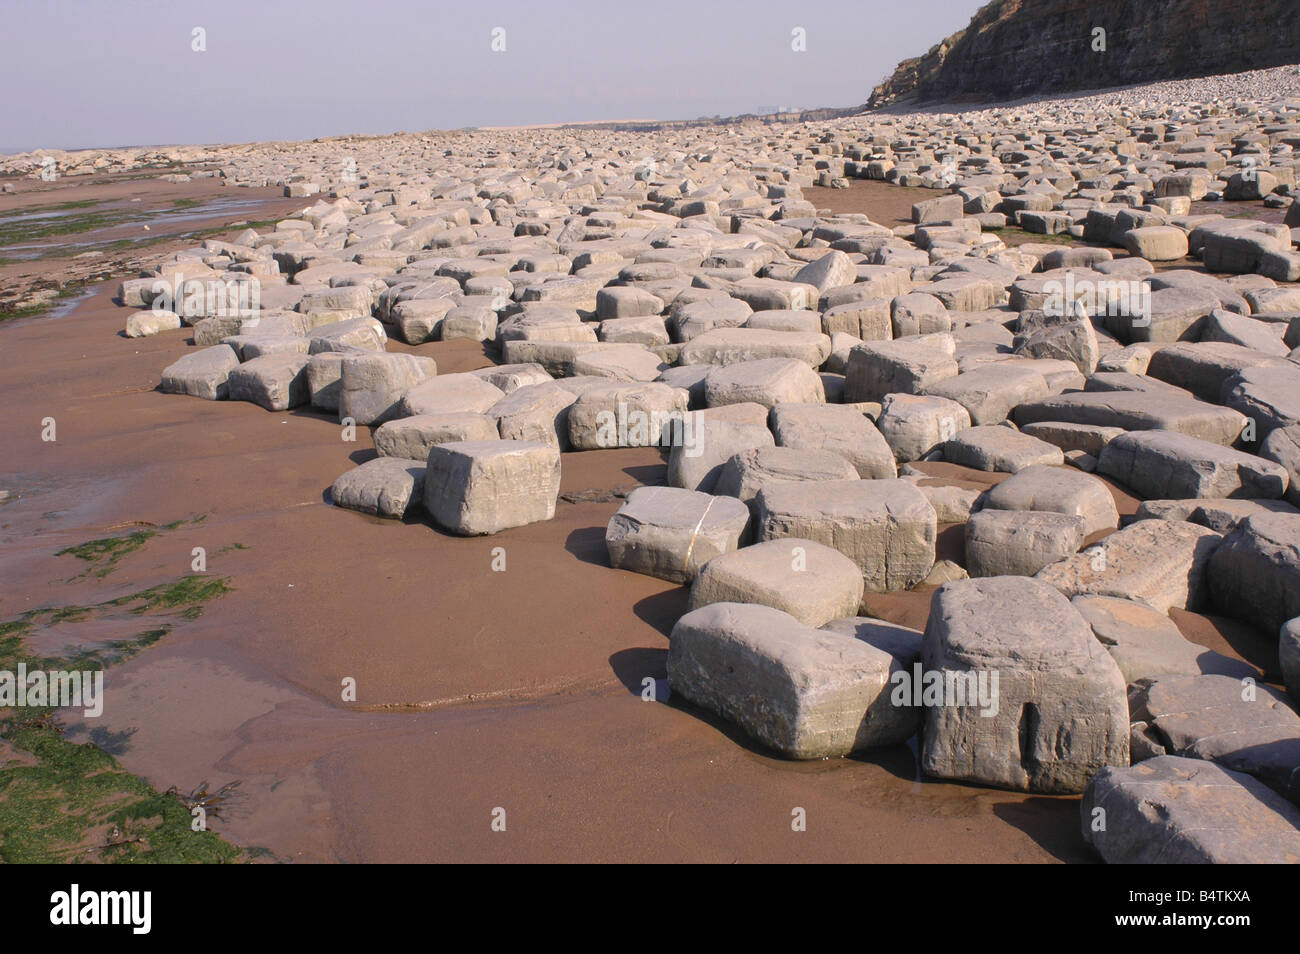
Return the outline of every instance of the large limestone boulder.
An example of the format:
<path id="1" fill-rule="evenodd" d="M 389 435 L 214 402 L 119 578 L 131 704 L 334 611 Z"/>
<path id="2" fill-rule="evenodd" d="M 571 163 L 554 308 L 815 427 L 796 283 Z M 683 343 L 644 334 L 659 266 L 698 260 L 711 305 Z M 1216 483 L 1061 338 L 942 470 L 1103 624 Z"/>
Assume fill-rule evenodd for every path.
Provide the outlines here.
<path id="1" fill-rule="evenodd" d="M 1096 426 L 1115 427 L 1133 431 L 1158 429 L 1173 431 L 1227 446 L 1233 444 L 1242 433 L 1247 418 L 1239 412 L 1172 393 L 1145 393 L 1129 391 L 1108 391 L 1065 394 L 1019 405 L 1011 417 L 1019 426 L 1042 421 L 1077 423 Z"/>
<path id="2" fill-rule="evenodd" d="M 939 449 L 943 443 L 971 426 L 970 414 L 965 407 L 955 401 L 940 397 L 892 393 L 884 396 L 876 426 L 899 463 L 920 460 Z"/>
<path id="3" fill-rule="evenodd" d="M 771 428 L 777 445 L 796 449 L 830 451 L 850 461 L 855 467 L 859 476 L 865 479 L 892 479 L 898 475 L 893 453 L 883 437 L 870 420 L 856 408 L 842 405 L 778 404 L 771 411 Z"/>
<path id="4" fill-rule="evenodd" d="M 576 450 L 639 446 L 645 447 L 673 443 L 688 402 L 688 391 L 661 383 L 653 382 L 640 384 L 613 383 L 586 388 L 569 408 L 567 419 L 569 444 Z"/>
<path id="5" fill-rule="evenodd" d="M 496 420 L 500 438 L 535 441 L 549 444 L 562 451 L 569 449 L 568 413 L 571 406 L 579 396 L 552 381 L 548 376 L 544 383 L 531 383 L 510 390 L 485 412 L 488 417 Z"/>
<path id="6" fill-rule="evenodd" d="M 649 382 L 655 380 L 668 366 L 653 352 L 635 345 L 628 345 L 606 350 L 592 351 L 576 356 L 571 364 L 570 369 L 573 375 L 590 375 L 610 378 L 615 380 Z"/>
<path id="7" fill-rule="evenodd" d="M 1300 423 L 1300 366 L 1287 361 L 1277 365 L 1262 365 L 1241 370 L 1225 382 L 1223 388 L 1222 403 L 1255 421 L 1257 437 L 1264 438 L 1275 428 L 1284 428 Z"/>
<path id="8" fill-rule="evenodd" d="M 852 559 L 859 566 L 869 592 L 907 589 L 924 579 L 934 564 L 937 521 L 935 510 L 926 497 L 912 482 L 902 479 L 780 483 L 763 488 L 756 499 L 756 535 L 759 540 L 777 540 L 790 537 L 815 540 L 833 547 Z"/>
<path id="9" fill-rule="evenodd" d="M 609 522 L 605 539 L 611 566 L 679 583 L 691 583 L 700 568 L 718 555 L 738 549 L 747 534 L 750 517 L 748 507 L 733 497 L 721 497 L 673 487 L 640 487 L 633 491 Z"/>
<path id="10" fill-rule="evenodd" d="M 550 519 L 554 516 L 560 481 L 560 456 L 555 447 L 543 443 L 511 440 L 486 440 L 439 444 L 430 449 L 424 485 L 424 506 L 437 525 L 454 533 L 466 536 L 492 534 L 510 528 Z"/>
<path id="11" fill-rule="evenodd" d="M 966 569 L 971 577 L 1018 576 L 1032 576 L 1045 566 L 1075 554 L 1085 539 L 1083 517 L 1061 513 L 1020 510 L 984 510 L 971 515 L 965 529 Z"/>
<path id="12" fill-rule="evenodd" d="M 857 272 L 852 260 L 845 252 L 833 250 L 804 266 L 794 275 L 793 282 L 811 285 L 817 288 L 819 294 L 831 289 L 854 284 L 857 278 Z"/>
<path id="13" fill-rule="evenodd" d="M 1124 434 L 1109 442 L 1103 450 L 1097 465 L 1098 472 L 1114 479 L 1142 497 L 1162 499 L 1239 497 L 1268 499 L 1281 497 L 1288 486 L 1288 475 L 1281 465 L 1218 444 L 1170 431 L 1148 430 Z"/>
<path id="14" fill-rule="evenodd" d="M 770 359 L 782 358 L 796 360 L 813 369 L 821 366 L 830 355 L 831 347 L 830 338 L 824 334 L 811 334 L 742 327 L 709 330 L 692 338 L 681 349 L 679 363 L 684 365 L 703 364 L 728 365 Z"/>
<path id="15" fill-rule="evenodd" d="M 160 388 L 163 392 L 185 394 L 211 400 L 224 400 L 229 396 L 228 381 L 230 372 L 240 364 L 234 349 L 224 343 L 186 354 L 163 370 Z"/>
<path id="16" fill-rule="evenodd" d="M 1068 597 L 1090 594 L 1138 600 L 1162 612 L 1174 607 L 1196 611 L 1205 607 L 1209 598 L 1207 575 L 1211 557 L 1221 541 L 1220 535 L 1212 530 L 1186 522 L 1148 519 L 1133 523 L 1073 557 L 1046 567 L 1036 575 L 1036 579 L 1054 586 Z"/>
<path id="17" fill-rule="evenodd" d="M 1124 244 L 1130 254 L 1154 262 L 1176 261 L 1185 257 L 1188 253 L 1188 235 L 1182 230 L 1173 226 L 1148 226 L 1130 230 L 1123 235 Z"/>
<path id="18" fill-rule="evenodd" d="M 1101 480 L 1079 471 L 1041 465 L 1034 465 L 1021 470 L 986 492 L 981 502 L 985 509 L 1021 511 L 1046 511 L 1083 518 L 1085 536 L 1118 528 L 1119 518 L 1113 495 Z"/>
<path id="19" fill-rule="evenodd" d="M 1091 777 L 1104 767 L 1129 765 L 1129 717 L 1124 680 L 1114 661 L 1093 636 L 1090 627 L 1064 597 L 1048 585 L 1020 577 L 993 577 L 947 583 L 935 593 L 923 644 L 924 669 L 942 681 L 941 698 L 926 707 L 921 767 L 932 776 L 1026 791 L 1059 794 L 1082 792 Z M 963 700 L 955 690 L 960 686 L 979 689 L 982 675 L 993 694 L 967 691 Z"/>
<path id="20" fill-rule="evenodd" d="M 401 402 L 411 388 L 436 376 L 437 368 L 434 359 L 422 356 L 381 353 L 372 354 L 346 353 L 341 360 L 339 403 L 340 420 L 350 418 L 359 425 L 378 424 L 404 414 Z"/>
<path id="21" fill-rule="evenodd" d="M 1277 633 L 1285 622 L 1300 615 L 1300 514 L 1268 513 L 1246 517 L 1228 534 L 1214 553 L 1209 565 L 1209 587 L 1215 606 L 1223 613 L 1255 624 L 1268 633 Z"/>
<path id="22" fill-rule="evenodd" d="M 1198 342 L 1181 342 L 1160 348 L 1152 355 L 1147 372 L 1151 377 L 1189 391 L 1201 400 L 1213 403 L 1219 402 L 1226 382 L 1240 371 L 1260 365 L 1277 365 L 1285 363 L 1283 358 L 1230 343 L 1219 341 L 1202 341 Z"/>
<path id="23" fill-rule="evenodd" d="M 808 539 L 787 538 L 760 543 L 714 557 L 697 572 L 689 597 L 689 608 L 693 610 L 714 603 L 755 603 L 776 608 L 809 626 L 821 626 L 831 620 L 857 614 L 863 592 L 862 574 L 852 560 L 832 548 Z"/>
<path id="24" fill-rule="evenodd" d="M 1032 369 L 1003 362 L 978 367 L 927 386 L 923 390 L 925 394 L 945 398 L 959 403 L 969 412 L 971 420 L 975 425 L 995 424 L 1005 420 L 1013 409 L 1021 404 L 1047 397 L 1052 392 L 1044 377 Z"/>
<path id="25" fill-rule="evenodd" d="M 1112 656 L 1129 684 L 1163 675 L 1196 675 L 1214 673 L 1241 677 L 1258 675 L 1258 671 L 1249 665 L 1203 648 L 1185 639 L 1176 625 L 1167 615 L 1137 601 L 1104 596 L 1083 595 L 1072 598 L 1072 604 L 1088 622 L 1097 638 Z"/>
<path id="26" fill-rule="evenodd" d="M 915 715 L 890 703 L 889 684 L 898 662 L 889 653 L 853 636 L 813 629 L 786 614 L 766 606 L 722 602 L 703 607 L 683 615 L 672 631 L 667 668 L 672 691 L 736 724 L 757 741 L 791 759 L 815 759 L 845 756 L 855 751 L 902 742 L 914 732 Z"/>
<path id="27" fill-rule="evenodd" d="M 743 451 L 730 457 L 720 471 L 713 493 L 735 497 L 748 504 L 755 500 L 758 493 L 767 485 L 784 482 L 844 480 L 858 478 L 858 473 L 854 465 L 838 454 L 825 450 L 766 446 Z"/>
<path id="28" fill-rule="evenodd" d="M 149 337 L 166 331 L 179 329 L 182 325 L 181 317 L 172 311 L 160 309 L 151 309 L 135 312 L 128 316 L 125 327 L 125 335 L 129 338 Z"/>
<path id="29" fill-rule="evenodd" d="M 1037 465 L 1063 465 L 1065 456 L 1059 447 L 1001 425 L 982 425 L 961 431 L 942 445 L 943 460 L 980 470 L 1013 473 Z"/>
<path id="30" fill-rule="evenodd" d="M 313 354 L 325 351 L 345 351 L 355 349 L 382 352 L 386 346 L 387 336 L 381 323 L 377 319 L 366 317 L 358 317 L 314 327 L 309 336 L 309 353 Z"/>
<path id="31" fill-rule="evenodd" d="M 767 423 L 768 411 L 760 404 L 740 403 L 683 414 L 681 421 L 682 440 L 673 441 L 669 453 L 667 476 L 669 485 L 710 493 L 714 493 L 724 465 L 735 455 L 746 451 L 774 446 L 774 439 Z"/>
<path id="32" fill-rule="evenodd" d="M 721 366 L 710 371 L 704 381 L 705 404 L 710 407 L 741 403 L 756 403 L 769 408 L 781 403 L 825 403 L 825 393 L 821 379 L 816 372 L 800 361 L 781 358 L 771 358 Z"/>
<path id="33" fill-rule="evenodd" d="M 889 393 L 927 394 L 943 380 L 957 376 L 960 367 L 951 352 L 927 338 L 913 340 L 868 342 L 851 350 L 847 366 L 844 397 L 845 403 L 880 402 Z"/>
<path id="34" fill-rule="evenodd" d="M 319 410 L 332 412 L 337 414 L 341 400 L 342 386 L 342 363 L 346 355 L 342 352 L 323 352 L 310 356 L 306 369 L 311 406 Z"/>
<path id="35" fill-rule="evenodd" d="M 1126 767 L 1106 767 L 1097 773 L 1087 787 L 1080 806 L 1083 836 L 1111 864 L 1300 864 L 1300 810 L 1253 777 L 1198 759 L 1164 756 Z"/>
<path id="36" fill-rule="evenodd" d="M 1091 320 L 1085 315 L 1068 313 L 1060 315 L 1035 311 L 1022 314 L 1017 324 L 1017 333 L 1012 347 L 1017 354 L 1039 359 L 1056 359 L 1070 361 L 1084 376 L 1093 373 L 1096 369 L 1100 353 L 1098 338 Z"/>
<path id="37" fill-rule="evenodd" d="M 470 413 L 455 413 L 438 415 L 420 415 L 387 421 L 373 432 L 374 447 L 381 455 L 425 462 L 432 447 L 439 444 L 452 442 L 494 440 L 499 437 L 496 423 L 490 416 Z"/>
<path id="38" fill-rule="evenodd" d="M 1168 754 L 1203 759 L 1255 777 L 1291 801 L 1300 802 L 1300 717 L 1286 695 L 1268 686 L 1224 675 L 1166 675 L 1157 677 L 1136 691 L 1132 700 L 1133 720 L 1145 722 Z"/>
<path id="39" fill-rule="evenodd" d="M 457 373 L 431 377 L 409 388 L 402 397 L 400 406 L 403 416 L 457 413 L 487 413 L 504 395 L 501 389 L 480 377 L 470 373 Z"/>
<path id="40" fill-rule="evenodd" d="M 418 505 L 422 498 L 425 467 L 409 460 L 393 457 L 380 457 L 358 465 L 340 476 L 331 487 L 331 500 L 335 505 L 382 517 L 399 519 L 405 516 L 413 503 Z"/>
<path id="41" fill-rule="evenodd" d="M 309 358 L 306 354 L 273 354 L 252 359 L 231 370 L 228 380 L 228 395 L 231 400 L 242 400 L 257 404 L 268 410 L 279 411 L 307 404 L 311 398 L 306 371 Z"/>

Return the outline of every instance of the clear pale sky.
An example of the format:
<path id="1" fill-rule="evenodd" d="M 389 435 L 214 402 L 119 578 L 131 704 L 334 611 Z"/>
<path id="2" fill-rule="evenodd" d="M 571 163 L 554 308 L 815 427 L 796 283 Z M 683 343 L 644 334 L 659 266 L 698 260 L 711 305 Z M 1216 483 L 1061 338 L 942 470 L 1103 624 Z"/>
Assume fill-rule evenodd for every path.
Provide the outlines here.
<path id="1" fill-rule="evenodd" d="M 592 0 L 444 2 L 385 0 L 0 0 L 0 75 L 6 96 L 0 108 L 0 152 L 116 145 L 234 142 L 461 127 L 613 119 L 673 119 L 864 103 L 872 89 L 902 59 L 919 54 L 966 24 L 983 0 L 826 0 L 811 6 L 771 0 L 663 0 L 641 3 Z M 192 50 L 193 28 L 206 30 L 206 52 Z M 806 52 L 792 51 L 793 29 L 805 30 Z M 493 29 L 504 29 L 505 52 L 492 51 Z"/>

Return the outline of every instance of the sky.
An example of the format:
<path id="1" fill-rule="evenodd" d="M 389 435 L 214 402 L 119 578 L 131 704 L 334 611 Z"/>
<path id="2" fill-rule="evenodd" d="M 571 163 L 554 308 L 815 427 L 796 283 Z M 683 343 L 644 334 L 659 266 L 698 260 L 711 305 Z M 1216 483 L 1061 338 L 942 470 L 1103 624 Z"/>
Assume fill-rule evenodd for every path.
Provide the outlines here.
<path id="1" fill-rule="evenodd" d="M 632 3 L 615 0 L 482 0 L 455 3 L 394 0 L 0 0 L 0 153 L 37 149 L 290 140 L 349 134 L 620 119 L 669 119 L 861 104 L 899 60 L 919 54 L 966 24 L 983 0 L 825 0 L 808 7 L 785 0 L 660 0 Z"/>

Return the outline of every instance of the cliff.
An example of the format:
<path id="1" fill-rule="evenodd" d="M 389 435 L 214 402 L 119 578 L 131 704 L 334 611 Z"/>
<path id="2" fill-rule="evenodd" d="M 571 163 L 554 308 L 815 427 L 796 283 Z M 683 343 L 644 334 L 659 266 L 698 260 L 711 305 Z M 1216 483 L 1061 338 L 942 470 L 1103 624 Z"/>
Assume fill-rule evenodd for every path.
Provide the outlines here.
<path id="1" fill-rule="evenodd" d="M 1300 62 L 1300 3 L 1295 0 L 994 0 L 977 11 L 967 28 L 942 41 L 923 56 L 905 60 L 873 92 L 867 107 L 930 102 L 986 102 L 1061 91 L 1090 89 L 1259 69 Z M 1105 29 L 1105 50 L 1095 50 L 1095 28 Z"/>

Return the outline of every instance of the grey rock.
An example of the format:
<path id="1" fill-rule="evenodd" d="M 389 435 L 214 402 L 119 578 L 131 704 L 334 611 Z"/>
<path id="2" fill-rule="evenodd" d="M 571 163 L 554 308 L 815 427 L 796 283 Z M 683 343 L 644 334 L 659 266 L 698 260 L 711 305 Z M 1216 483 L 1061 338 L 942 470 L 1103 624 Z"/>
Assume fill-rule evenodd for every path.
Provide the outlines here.
<path id="1" fill-rule="evenodd" d="M 331 487 L 331 499 L 335 505 L 382 517 L 399 519 L 406 515 L 413 502 L 418 504 L 422 498 L 425 468 L 408 460 L 391 457 L 381 457 L 358 465 L 340 476 Z"/>
<path id="2" fill-rule="evenodd" d="M 935 593 L 923 644 L 924 668 L 948 681 L 999 675 L 993 706 L 960 705 L 945 692 L 944 704 L 927 706 L 921 764 L 927 775 L 1041 793 L 1081 793 L 1091 777 L 1106 765 L 1127 766 L 1129 759 L 1129 717 L 1124 681 L 1116 664 L 1095 639 L 1087 623 L 1063 596 L 1047 585 L 1020 577 L 992 577 L 947 583 Z"/>
<path id="3" fill-rule="evenodd" d="M 1141 601 L 1164 613 L 1174 606 L 1195 611 L 1206 607 L 1209 601 L 1207 578 L 1211 557 L 1221 541 L 1220 535 L 1206 528 L 1183 522 L 1159 520 L 1142 520 L 1131 524 L 1071 558 L 1046 567 L 1036 575 L 1036 579 L 1053 585 L 1069 598 L 1086 594 L 1112 596 Z"/>
<path id="4" fill-rule="evenodd" d="M 560 481 L 560 455 L 554 447 L 543 443 L 509 440 L 443 443 L 432 447 L 428 458 L 424 488 L 424 505 L 437 525 L 456 534 L 470 536 L 496 533 L 502 530 L 550 519 L 554 516 Z"/>
<path id="5" fill-rule="evenodd" d="M 786 538 L 759 543 L 714 557 L 697 572 L 689 596 L 689 610 L 716 603 L 745 603 L 762 604 L 789 614 L 804 625 L 820 626 L 834 619 L 857 614 L 863 592 L 862 574 L 852 560 L 830 547 L 809 539 Z"/>
<path id="6" fill-rule="evenodd" d="M 1300 514 L 1260 514 L 1243 519 L 1231 533 L 1227 534 L 1209 564 L 1209 586 L 1215 606 L 1227 615 L 1253 623 L 1268 633 L 1278 632 L 1284 623 L 1300 615 Z"/>
<path id="7" fill-rule="evenodd" d="M 1013 473 L 1034 465 L 1060 465 L 1064 463 L 1064 455 L 1058 447 L 1001 425 L 985 425 L 966 429 L 943 444 L 942 451 L 945 460 L 979 470 Z"/>
<path id="8" fill-rule="evenodd" d="M 892 479 L 898 475 L 893 453 L 884 438 L 868 418 L 855 408 L 841 405 L 777 404 L 771 411 L 771 429 L 778 446 L 807 450 L 825 450 L 836 454 L 853 463 L 859 476 L 865 479 Z"/>
<path id="9" fill-rule="evenodd" d="M 888 653 L 852 636 L 813 629 L 784 613 L 765 606 L 724 602 L 702 607 L 683 616 L 672 630 L 667 669 L 671 690 L 734 723 L 759 742 L 791 759 L 814 759 L 844 756 L 859 750 L 903 742 L 914 730 L 915 716 L 890 704 L 888 686 L 897 661 Z"/>
<path id="10" fill-rule="evenodd" d="M 1162 675 L 1135 691 L 1132 703 L 1134 717 L 1150 724 L 1170 754 L 1214 762 L 1226 769 L 1251 775 L 1293 802 L 1300 801 L 1300 716 L 1284 694 L 1268 686 L 1224 675 Z"/>
<path id="11" fill-rule="evenodd" d="M 1199 759 L 1165 756 L 1140 762 L 1130 767 L 1102 768 L 1088 785 L 1080 805 L 1084 838 L 1092 843 L 1107 862 L 1115 864 L 1300 864 L 1300 810 L 1252 777 Z"/>
<path id="12" fill-rule="evenodd" d="M 736 499 L 669 487 L 640 487 L 633 491 L 608 523 L 605 539 L 611 566 L 679 583 L 687 583 L 694 579 L 700 567 L 718 555 L 738 549 L 746 537 L 750 516 L 748 508 Z"/>
<path id="13" fill-rule="evenodd" d="M 1105 447 L 1098 462 L 1098 472 L 1114 479 L 1142 497 L 1163 499 L 1236 497 L 1257 498 L 1279 498 L 1286 491 L 1288 478 L 1284 468 L 1269 461 L 1207 441 L 1170 431 L 1148 430 L 1130 432 L 1114 439 Z"/>
<path id="14" fill-rule="evenodd" d="M 160 388 L 163 392 L 185 394 L 211 400 L 225 400 L 228 396 L 228 381 L 230 372 L 239 365 L 239 360 L 233 348 L 224 343 L 186 354 L 163 370 Z"/>
<path id="15" fill-rule="evenodd" d="M 971 515 L 965 529 L 966 566 L 971 577 L 1032 576 L 1045 566 L 1076 553 L 1084 541 L 1084 520 L 1080 516 L 1061 513 L 1020 510 L 984 510 Z"/>
<path id="16" fill-rule="evenodd" d="M 486 415 L 469 413 L 454 413 L 435 415 L 420 415 L 387 421 L 374 431 L 373 438 L 375 448 L 381 455 L 425 462 L 432 447 L 436 444 L 465 441 L 496 440 L 499 436 L 495 420 Z"/>
<path id="17" fill-rule="evenodd" d="M 814 540 L 833 547 L 852 559 L 862 572 L 868 593 L 909 588 L 924 578 L 934 563 L 937 519 L 934 509 L 912 482 L 902 479 L 781 483 L 765 487 L 756 498 L 756 537 L 761 540 L 776 540 L 791 537 Z"/>

